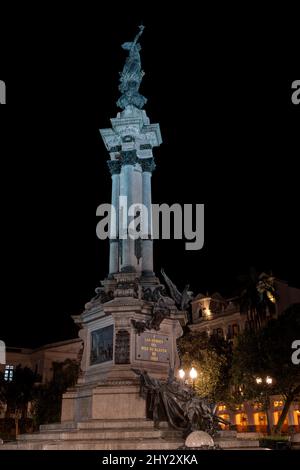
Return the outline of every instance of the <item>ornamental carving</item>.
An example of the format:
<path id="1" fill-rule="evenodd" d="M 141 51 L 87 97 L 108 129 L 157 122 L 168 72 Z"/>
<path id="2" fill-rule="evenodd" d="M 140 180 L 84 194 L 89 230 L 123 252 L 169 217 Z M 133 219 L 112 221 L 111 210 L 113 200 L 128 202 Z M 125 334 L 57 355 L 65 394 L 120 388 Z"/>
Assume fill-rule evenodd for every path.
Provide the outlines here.
<path id="1" fill-rule="evenodd" d="M 126 330 L 120 330 L 116 333 L 115 348 L 115 364 L 129 364 L 130 362 L 130 333 Z"/>
<path id="2" fill-rule="evenodd" d="M 121 152 L 122 160 L 122 165 L 134 165 L 136 164 L 138 160 L 137 157 L 136 150 L 132 150 L 128 151 L 123 151 Z"/>
<path id="3" fill-rule="evenodd" d="M 151 173 L 155 170 L 156 166 L 154 160 L 155 159 L 151 157 L 151 158 L 144 159 L 140 159 L 139 162 L 141 165 L 143 173 L 144 172 L 151 172 Z"/>
<path id="4" fill-rule="evenodd" d="M 120 173 L 121 169 L 121 163 L 119 161 L 115 160 L 110 160 L 107 162 L 111 175 L 118 174 Z"/>

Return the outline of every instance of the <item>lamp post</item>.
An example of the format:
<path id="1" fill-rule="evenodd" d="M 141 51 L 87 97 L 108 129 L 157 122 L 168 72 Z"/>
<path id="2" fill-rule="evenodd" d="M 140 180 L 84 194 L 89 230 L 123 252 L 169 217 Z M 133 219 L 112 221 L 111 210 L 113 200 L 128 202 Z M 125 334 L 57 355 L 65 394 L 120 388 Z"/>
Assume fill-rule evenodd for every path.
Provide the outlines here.
<path id="1" fill-rule="evenodd" d="M 273 382 L 273 381 L 272 377 L 268 376 L 267 376 L 263 378 L 261 377 L 256 377 L 256 382 L 258 386 L 263 387 L 263 391 L 260 393 L 265 396 L 264 397 L 264 410 L 266 414 L 267 422 L 267 434 L 270 435 L 271 431 L 269 415 L 269 407 L 270 403 L 269 394 L 268 388 L 272 386 Z"/>
<path id="2" fill-rule="evenodd" d="M 178 373 L 180 379 L 183 381 L 185 377 L 185 371 L 182 369 L 180 369 Z"/>
<path id="3" fill-rule="evenodd" d="M 195 381 L 198 375 L 198 374 L 197 370 L 193 367 L 192 366 L 188 374 L 192 382 L 192 387 L 194 391 L 195 389 Z M 179 379 L 183 381 L 183 383 L 187 384 L 188 383 L 188 379 L 185 379 L 186 375 L 186 374 L 185 370 L 181 368 L 178 372 Z"/>
<path id="4" fill-rule="evenodd" d="M 193 367 L 192 367 L 189 373 L 190 377 L 192 381 L 192 387 L 194 391 L 195 389 L 195 379 L 197 378 L 198 374 L 195 368 Z"/>

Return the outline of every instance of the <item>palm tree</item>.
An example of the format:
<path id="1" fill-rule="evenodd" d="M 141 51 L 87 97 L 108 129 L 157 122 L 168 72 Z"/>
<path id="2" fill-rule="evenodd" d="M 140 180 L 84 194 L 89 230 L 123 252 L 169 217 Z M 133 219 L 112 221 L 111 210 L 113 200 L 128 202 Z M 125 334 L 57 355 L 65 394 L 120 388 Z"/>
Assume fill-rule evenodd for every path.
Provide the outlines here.
<path id="1" fill-rule="evenodd" d="M 274 311 L 274 307 L 277 297 L 276 290 L 274 284 L 274 277 L 265 273 L 258 274 L 255 268 L 251 267 L 248 274 L 240 276 L 238 278 L 242 286 L 240 293 L 239 300 L 241 312 L 247 314 L 247 318 L 249 327 L 257 330 L 263 326 L 267 320 L 267 316 L 272 316 Z"/>

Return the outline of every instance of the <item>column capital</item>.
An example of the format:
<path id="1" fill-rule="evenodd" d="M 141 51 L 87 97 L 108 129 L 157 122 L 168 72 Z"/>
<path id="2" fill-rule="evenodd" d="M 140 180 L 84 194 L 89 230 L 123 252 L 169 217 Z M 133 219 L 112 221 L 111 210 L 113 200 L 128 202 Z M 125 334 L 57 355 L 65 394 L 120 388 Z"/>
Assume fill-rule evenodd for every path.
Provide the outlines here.
<path id="1" fill-rule="evenodd" d="M 134 165 L 136 164 L 138 160 L 136 150 L 129 150 L 127 151 L 121 151 L 121 155 L 122 157 L 121 162 L 122 166 L 125 165 Z"/>
<path id="2" fill-rule="evenodd" d="M 144 172 L 148 172 L 152 173 L 155 169 L 156 167 L 155 162 L 153 157 L 145 159 L 139 159 L 139 163 L 141 164 L 142 170 Z"/>
<path id="3" fill-rule="evenodd" d="M 114 160 L 109 160 L 107 162 L 111 175 L 120 174 L 121 169 L 121 165 L 120 161 Z"/>

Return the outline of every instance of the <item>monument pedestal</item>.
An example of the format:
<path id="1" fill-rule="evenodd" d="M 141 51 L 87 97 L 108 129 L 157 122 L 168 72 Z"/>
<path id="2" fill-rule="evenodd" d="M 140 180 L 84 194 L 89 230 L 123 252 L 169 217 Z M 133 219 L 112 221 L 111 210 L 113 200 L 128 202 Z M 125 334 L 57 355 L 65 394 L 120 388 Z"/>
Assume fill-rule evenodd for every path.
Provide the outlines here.
<path id="1" fill-rule="evenodd" d="M 91 419 L 95 420 L 118 419 L 146 419 L 146 404 L 144 399 L 139 396 L 139 384 L 122 381 L 115 381 L 90 388 L 82 387 L 73 391 L 69 391 L 64 395 L 63 400 L 61 422 L 77 422 Z"/>
<path id="2" fill-rule="evenodd" d="M 114 298 L 102 304 L 100 296 L 89 303 L 83 314 L 73 319 L 81 326 L 80 333 L 84 346 L 81 362 L 81 375 L 75 388 L 64 393 L 62 407 L 62 422 L 95 419 L 138 419 L 147 417 L 146 402 L 140 395 L 139 379 L 134 370 L 146 371 L 153 377 L 160 379 L 166 379 L 171 369 L 176 370 L 179 366 L 179 359 L 176 344 L 177 339 L 182 335 L 182 326 L 186 321 L 186 312 L 179 312 L 170 298 L 165 318 L 160 318 L 160 325 L 152 323 L 157 307 L 157 302 L 144 300 L 145 291 L 134 273 L 124 273 L 116 275 L 116 283 L 114 287 Z M 148 299 L 161 286 L 156 286 L 151 292 L 147 291 Z M 102 290 L 102 299 L 106 291 Z"/>

